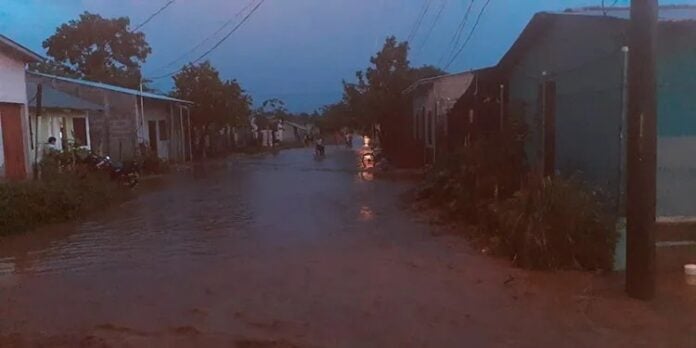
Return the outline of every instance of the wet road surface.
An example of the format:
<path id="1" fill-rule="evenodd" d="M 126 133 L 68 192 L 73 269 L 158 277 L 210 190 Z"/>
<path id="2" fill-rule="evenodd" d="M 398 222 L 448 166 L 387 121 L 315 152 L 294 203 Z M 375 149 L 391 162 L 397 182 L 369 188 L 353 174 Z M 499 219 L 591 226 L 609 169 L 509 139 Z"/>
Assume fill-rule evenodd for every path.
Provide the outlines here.
<path id="1" fill-rule="evenodd" d="M 696 324 L 678 318 L 687 315 L 682 302 L 666 300 L 650 305 L 625 299 L 615 278 L 576 273 L 531 273 L 510 268 L 506 262 L 479 255 L 462 238 L 432 235 L 438 228 L 421 221 L 416 213 L 403 208 L 398 196 L 412 184 L 404 181 L 373 180 L 371 175 L 357 172 L 357 153 L 331 146 L 324 161 L 315 161 L 309 149 L 287 150 L 275 156 L 238 157 L 151 182 L 136 199 L 76 223 L 50 227 L 29 234 L 0 240 L 0 346 L 233 347 L 344 347 L 603 346 L 680 346 L 696 341 Z M 678 296 L 693 296 L 693 290 L 686 290 Z"/>

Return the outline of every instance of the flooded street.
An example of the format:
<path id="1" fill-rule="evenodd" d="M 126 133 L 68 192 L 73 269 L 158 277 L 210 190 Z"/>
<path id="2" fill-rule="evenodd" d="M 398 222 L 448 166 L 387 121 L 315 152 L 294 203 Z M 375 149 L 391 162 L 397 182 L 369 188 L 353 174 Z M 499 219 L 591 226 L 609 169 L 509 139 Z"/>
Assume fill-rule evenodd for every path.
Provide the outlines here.
<path id="1" fill-rule="evenodd" d="M 513 269 L 507 262 L 480 255 L 461 238 L 451 236 L 433 237 L 434 228 L 403 207 L 398 196 L 411 186 L 410 182 L 377 180 L 359 172 L 356 152 L 329 146 L 325 160 L 315 162 L 309 149 L 288 150 L 275 155 L 233 158 L 147 183 L 136 199 L 73 224 L 53 226 L 29 234 L 0 240 L 0 346 L 219 347 L 364 347 L 565 346 L 681 346 L 696 339 L 696 325 L 680 319 L 696 308 L 692 300 L 688 310 L 667 299 L 649 305 L 624 298 L 619 280 L 580 273 L 540 274 Z M 679 294 L 693 297 L 693 288 Z"/>

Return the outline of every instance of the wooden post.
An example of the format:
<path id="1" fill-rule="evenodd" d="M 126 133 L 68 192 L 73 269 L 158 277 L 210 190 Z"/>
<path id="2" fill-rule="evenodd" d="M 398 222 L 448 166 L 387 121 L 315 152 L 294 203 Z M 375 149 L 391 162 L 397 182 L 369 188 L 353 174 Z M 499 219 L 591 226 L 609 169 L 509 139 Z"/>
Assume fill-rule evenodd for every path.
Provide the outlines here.
<path id="1" fill-rule="evenodd" d="M 656 158 L 657 142 L 656 49 L 658 0 L 631 0 L 631 11 L 629 65 L 628 81 L 629 83 L 628 112 L 627 175 L 627 254 L 626 290 L 630 297 L 645 300 L 653 299 L 655 293 L 656 278 L 655 231 L 656 209 Z"/>
<path id="2" fill-rule="evenodd" d="M 35 117 L 35 131 L 32 131 L 31 116 L 29 116 L 29 120 L 30 140 L 31 147 L 34 151 L 34 162 L 32 167 L 33 169 L 33 176 L 34 180 L 39 179 L 40 172 L 39 167 L 39 124 L 42 111 L 42 103 L 43 93 L 42 84 L 38 83 L 36 92 Z"/>

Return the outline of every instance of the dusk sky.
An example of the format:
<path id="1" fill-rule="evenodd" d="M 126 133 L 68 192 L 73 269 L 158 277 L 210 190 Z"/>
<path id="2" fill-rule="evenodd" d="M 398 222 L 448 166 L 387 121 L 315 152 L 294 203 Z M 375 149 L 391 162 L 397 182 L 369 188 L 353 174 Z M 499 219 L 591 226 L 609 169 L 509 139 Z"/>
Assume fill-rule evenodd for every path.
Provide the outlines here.
<path id="1" fill-rule="evenodd" d="M 208 57 L 220 71 L 223 78 L 236 78 L 258 103 L 272 97 L 283 99 L 292 111 L 311 111 L 341 98 L 341 79 L 352 80 L 355 72 L 369 65 L 369 57 L 380 48 L 386 36 L 394 34 L 401 40 L 406 39 L 428 0 L 267 0 L 248 22 Z M 129 16 L 134 24 L 138 24 L 165 4 L 168 0 L 0 0 L 0 32 L 37 52 L 44 53 L 41 43 L 62 23 L 75 18 L 85 10 L 107 17 Z M 143 28 L 153 51 L 144 68 L 146 77 L 169 72 L 181 66 L 187 60 L 171 63 L 211 34 L 248 4 L 250 0 L 177 0 Z M 454 72 L 495 64 L 535 13 L 539 11 L 560 11 L 567 8 L 599 5 L 601 0 L 491 0 L 468 46 L 448 70 Z M 468 5 L 469 0 L 431 0 L 430 8 L 412 44 L 411 65 L 438 64 L 448 49 L 448 45 Z M 464 34 L 468 34 L 485 0 L 476 0 Z M 172 87 L 171 78 L 156 82 L 155 87 L 166 92 Z M 212 40 L 186 59 L 194 59 L 217 41 Z M 659 4 L 695 4 L 696 0 L 669 1 L 663 0 Z M 445 8 L 436 24 L 434 18 L 443 4 Z M 630 0 L 619 0 L 618 5 L 626 6 Z"/>

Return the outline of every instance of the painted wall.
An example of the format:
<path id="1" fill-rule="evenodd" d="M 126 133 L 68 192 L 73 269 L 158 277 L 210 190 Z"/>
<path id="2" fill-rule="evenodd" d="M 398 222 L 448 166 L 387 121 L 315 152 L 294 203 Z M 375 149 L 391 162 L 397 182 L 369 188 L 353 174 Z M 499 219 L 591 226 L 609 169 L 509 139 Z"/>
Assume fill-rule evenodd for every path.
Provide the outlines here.
<path id="1" fill-rule="evenodd" d="M 129 160 L 135 158 L 137 152 L 136 119 L 136 98 L 130 95 L 82 85 L 29 74 L 28 78 L 31 82 L 49 84 L 54 88 L 63 92 L 89 101 L 103 107 L 103 112 L 90 112 L 90 136 L 92 144 L 92 149 L 101 154 L 108 155 L 117 160 Z"/>
<path id="2" fill-rule="evenodd" d="M 602 188 L 611 198 L 616 197 L 620 174 L 619 162 L 620 154 L 619 132 L 622 108 L 622 81 L 623 53 L 619 50 L 623 45 L 625 28 L 613 19 L 600 18 L 589 20 L 583 17 L 563 16 L 562 20 L 554 20 L 550 27 L 529 47 L 521 60 L 513 69 L 510 76 L 510 101 L 511 113 L 521 114 L 528 123 L 529 131 L 526 152 L 531 167 L 540 166 L 543 158 L 543 120 L 539 96 L 539 85 L 546 80 L 556 81 L 556 171 L 563 175 L 580 175 L 592 185 Z"/>
<path id="3" fill-rule="evenodd" d="M 0 52 L 0 102 L 25 104 L 27 99 L 26 90 L 22 90 L 25 86 L 25 80 L 24 63 L 14 59 Z"/>
<path id="4" fill-rule="evenodd" d="M 658 137 L 658 216 L 696 216 L 696 154 L 696 25 L 667 23 L 660 26 L 658 38 L 670 38 L 658 40 Z"/>
<path id="5" fill-rule="evenodd" d="M 73 118 L 83 118 L 87 119 L 86 125 L 87 131 L 87 146 L 91 146 L 90 126 L 89 114 L 85 111 L 55 110 L 44 110 L 42 115 L 39 119 L 36 136 L 38 140 L 38 151 L 33 151 L 30 155 L 33 164 L 36 154 L 39 162 L 40 162 L 47 148 L 48 138 L 52 136 L 57 139 L 57 147 L 62 150 L 61 134 L 60 133 L 61 127 L 66 131 L 63 135 L 68 142 L 75 143 Z M 32 108 L 30 112 L 32 115 L 32 122 L 37 122 Z"/>
<path id="6" fill-rule="evenodd" d="M 546 77 L 557 82 L 556 170 L 565 175 L 579 175 L 590 183 L 603 189 L 613 199 L 618 194 L 621 171 L 621 146 L 619 136 L 621 126 L 623 53 L 618 51 L 625 41 L 626 23 L 618 23 L 613 20 L 590 20 L 570 17 L 556 22 L 532 46 L 511 73 L 511 104 L 524 109 L 525 118 L 531 127 L 526 152 L 532 164 L 538 163 L 542 155 L 543 125 L 538 102 L 538 86 Z M 658 163 L 657 204 L 658 216 L 696 216 L 696 145 L 696 98 L 691 97 L 696 86 L 696 26 L 688 25 L 660 24 L 658 43 Z"/>
<path id="7" fill-rule="evenodd" d="M 413 100 L 411 121 L 413 126 L 412 136 L 417 140 L 420 146 L 428 149 L 423 151 L 432 153 L 434 151 L 440 152 L 446 150 L 448 131 L 448 124 L 447 115 L 456 102 L 467 90 L 471 85 L 474 75 L 469 73 L 464 73 L 445 76 L 432 81 L 430 85 L 426 85 L 417 88 L 414 94 Z M 434 154 L 428 154 L 425 161 L 430 161 L 434 159 Z"/>
<path id="8" fill-rule="evenodd" d="M 23 138 L 25 150 L 26 173 L 31 173 L 31 167 L 28 146 L 30 142 L 28 129 L 27 110 L 26 106 L 27 102 L 25 71 L 25 63 L 8 56 L 0 51 L 0 102 L 9 103 L 22 104 L 22 120 Z M 4 177 L 4 167 L 5 163 L 3 142 L 1 130 L 2 125 L 0 123 L 0 177 Z"/>

